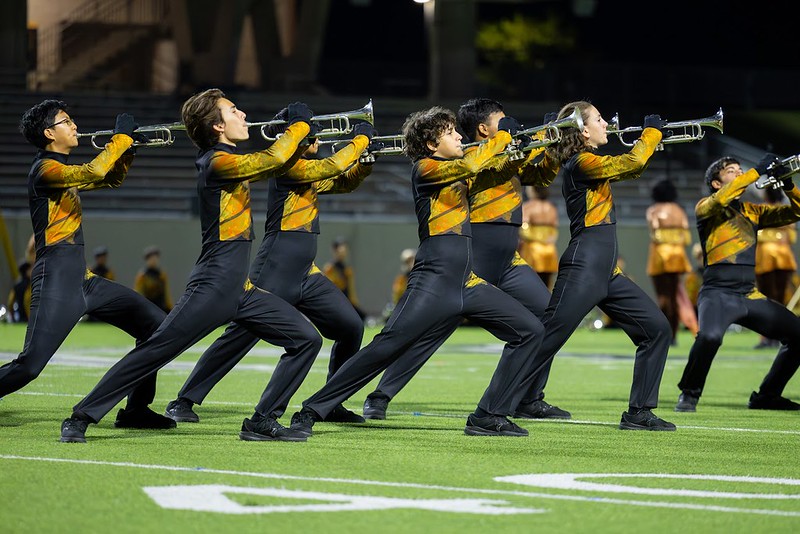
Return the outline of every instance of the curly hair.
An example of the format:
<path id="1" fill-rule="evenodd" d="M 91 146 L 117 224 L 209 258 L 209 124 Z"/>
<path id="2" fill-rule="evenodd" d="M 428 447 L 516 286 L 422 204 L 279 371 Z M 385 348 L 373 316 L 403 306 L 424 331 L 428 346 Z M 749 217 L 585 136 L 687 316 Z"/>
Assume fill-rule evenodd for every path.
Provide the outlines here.
<path id="1" fill-rule="evenodd" d="M 582 133 L 579 129 L 570 127 L 561 130 L 562 137 L 560 142 L 549 146 L 546 150 L 549 156 L 560 164 L 562 164 L 574 155 L 580 152 L 591 149 Z M 594 106 L 588 101 L 577 101 L 566 104 L 562 107 L 558 114 L 557 121 L 569 116 L 577 109 L 580 113 L 583 121 L 588 121 L 588 110 Z"/>
<path id="2" fill-rule="evenodd" d="M 413 162 L 431 155 L 433 151 L 428 147 L 428 143 L 438 144 L 439 139 L 451 128 L 455 128 L 457 120 L 455 114 L 450 110 L 436 106 L 429 109 L 413 113 L 408 116 L 402 128 L 402 133 L 405 143 L 405 153 Z"/>
<path id="3" fill-rule="evenodd" d="M 713 162 L 707 169 L 705 173 L 705 181 L 711 193 L 713 193 L 717 190 L 711 185 L 714 180 L 719 180 L 719 172 L 723 170 L 727 166 L 731 164 L 740 164 L 739 160 L 730 156 L 725 156 Z"/>
<path id="4" fill-rule="evenodd" d="M 672 181 L 667 178 L 656 183 L 652 188 L 651 195 L 653 202 L 657 203 L 676 202 L 678 198 L 678 192 Z"/>
<path id="5" fill-rule="evenodd" d="M 468 101 L 459 108 L 457 116 L 458 124 L 461 133 L 471 142 L 475 141 L 477 131 L 479 124 L 487 122 L 491 114 L 498 112 L 504 112 L 503 106 L 495 100 L 484 98 L 476 98 Z"/>
<path id="6" fill-rule="evenodd" d="M 213 88 L 191 96 L 183 105 L 181 111 L 182 120 L 186 128 L 187 134 L 194 144 L 202 150 L 206 150 L 214 146 L 219 141 L 219 134 L 213 129 L 214 125 L 223 123 L 222 114 L 217 104 L 221 98 L 225 98 L 225 94 L 219 89 Z"/>
<path id="7" fill-rule="evenodd" d="M 48 99 L 32 107 L 25 112 L 22 117 L 19 125 L 19 129 L 28 142 L 37 147 L 43 149 L 52 141 L 44 135 L 44 130 L 54 122 L 57 114 L 61 111 L 67 112 L 67 106 L 63 101 Z"/>

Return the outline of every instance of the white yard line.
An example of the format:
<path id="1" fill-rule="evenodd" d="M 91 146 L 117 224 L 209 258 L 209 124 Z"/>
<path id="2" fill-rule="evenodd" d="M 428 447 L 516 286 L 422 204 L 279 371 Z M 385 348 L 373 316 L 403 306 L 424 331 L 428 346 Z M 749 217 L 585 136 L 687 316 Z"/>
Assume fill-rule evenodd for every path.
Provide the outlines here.
<path id="1" fill-rule="evenodd" d="M 383 487 L 402 488 L 464 493 L 512 496 L 534 498 L 636 506 L 659 508 L 685 509 L 733 513 L 738 513 L 792 517 L 800 517 L 800 512 L 777 510 L 744 508 L 686 503 L 630 500 L 596 496 L 565 495 L 522 491 L 459 487 L 413 483 L 320 477 L 309 477 L 271 473 L 246 472 L 221 469 L 209 469 L 201 467 L 190 467 L 102 461 L 8 455 L 0 455 L 0 459 L 9 460 L 60 463 L 130 468 L 148 470 L 156 470 L 238 476 L 276 480 L 287 480 Z"/>

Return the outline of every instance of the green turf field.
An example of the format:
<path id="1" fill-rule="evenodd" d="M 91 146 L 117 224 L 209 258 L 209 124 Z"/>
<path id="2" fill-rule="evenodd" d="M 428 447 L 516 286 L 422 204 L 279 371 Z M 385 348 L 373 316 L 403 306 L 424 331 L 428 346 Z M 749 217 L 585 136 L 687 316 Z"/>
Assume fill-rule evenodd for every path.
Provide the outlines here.
<path id="1" fill-rule="evenodd" d="M 102 324 L 80 324 L 41 376 L 23 390 L 0 401 L 0 532 L 529 532 L 800 532 L 800 413 L 748 411 L 745 404 L 770 365 L 775 351 L 751 351 L 758 339 L 750 332 L 729 334 L 717 358 L 696 415 L 672 412 L 678 392 L 676 386 L 692 339 L 685 332 L 670 355 L 661 389 L 661 406 L 655 413 L 679 425 L 676 433 L 618 431 L 619 414 L 626 408 L 632 369 L 633 347 L 620 331 L 578 331 L 556 359 L 547 391 L 549 401 L 573 412 L 572 422 L 516 421 L 531 431 L 528 438 L 483 438 L 463 435 L 464 422 L 488 383 L 499 353 L 499 344 L 482 330 L 462 327 L 390 406 L 388 420 L 352 426 L 318 423 L 308 443 L 241 442 L 237 436 L 242 419 L 250 415 L 280 352 L 262 343 L 196 408 L 202 422 L 163 432 L 118 430 L 113 427 L 114 412 L 87 432 L 87 444 L 60 444 L 59 423 L 113 362 L 133 344 L 126 335 Z M 155 408 L 160 412 L 174 396 L 202 350 L 212 339 L 208 338 L 161 372 Z M 11 360 L 23 345 L 24 328 L 0 324 L 0 362 Z M 328 345 L 293 402 L 290 413 L 325 381 Z M 369 387 L 346 403 L 359 413 Z M 785 396 L 800 399 L 800 379 L 793 379 Z"/>

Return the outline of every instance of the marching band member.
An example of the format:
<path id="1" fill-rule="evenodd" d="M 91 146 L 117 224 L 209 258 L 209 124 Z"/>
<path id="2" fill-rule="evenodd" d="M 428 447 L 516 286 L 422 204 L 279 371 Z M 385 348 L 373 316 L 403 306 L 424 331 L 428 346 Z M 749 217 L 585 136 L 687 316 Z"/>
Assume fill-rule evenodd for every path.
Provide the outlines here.
<path id="1" fill-rule="evenodd" d="M 549 188 L 539 186 L 529 186 L 528 190 L 530 199 L 522 204 L 522 225 L 520 229 L 520 242 L 519 251 L 522 258 L 529 264 L 542 280 L 547 288 L 551 288 L 553 277 L 558 271 L 558 255 L 556 247 L 556 243 L 558 236 L 558 212 L 556 206 L 549 199 Z"/>
<path id="2" fill-rule="evenodd" d="M 768 298 L 785 305 L 788 301 L 787 292 L 791 284 L 791 277 L 797 269 L 797 263 L 791 246 L 797 241 L 797 233 L 794 223 L 783 227 L 759 229 L 757 236 L 758 245 L 756 249 L 755 271 L 757 288 Z M 784 197 L 780 188 L 768 187 L 765 191 L 767 203 L 773 205 L 779 205 Z M 756 348 L 777 347 L 780 343 L 776 340 L 771 340 L 762 336 Z"/>
<path id="3" fill-rule="evenodd" d="M 314 260 L 317 250 L 317 238 L 320 231 L 318 195 L 347 193 L 356 189 L 372 170 L 372 164 L 358 164 L 359 157 L 368 145 L 374 129 L 368 123 L 359 123 L 354 128 L 354 138 L 332 156 L 321 160 L 310 159 L 319 151 L 318 139 L 310 144 L 300 159 L 282 175 L 270 180 L 265 235 L 250 269 L 249 280 L 255 286 L 280 297 L 305 315 L 324 336 L 334 340 L 329 367 L 329 378 L 348 359 L 359 350 L 364 331 L 363 322 L 344 294 L 315 265 Z M 198 422 L 199 418 L 192 408 L 192 404 L 200 404 L 211 390 L 258 342 L 259 338 L 242 325 L 233 322 L 221 337 L 206 350 L 174 400 L 167 405 L 166 414 L 177 421 Z M 286 404 L 307 375 L 313 360 L 282 358 L 275 369 L 265 395 L 280 391 L 279 402 L 267 407 L 272 417 L 278 418 L 286 408 Z M 349 411 L 340 404 L 325 419 L 331 422 L 365 422 L 362 417 Z M 274 118 L 286 120 L 285 108 Z"/>
<path id="4" fill-rule="evenodd" d="M 105 375 L 90 393 L 74 407 L 72 415 L 62 423 L 61 442 L 84 442 L 88 423 L 97 423 L 128 392 L 216 328 L 231 321 L 238 323 L 260 338 L 284 348 L 287 352 L 283 357 L 311 363 L 321 347 L 321 337 L 298 311 L 278 297 L 253 286 L 247 277 L 253 231 L 250 207 L 250 182 L 279 176 L 294 164 L 301 153 L 298 149 L 300 142 L 312 132 L 311 111 L 305 104 L 296 103 L 289 105 L 288 126 L 283 136 L 267 150 L 244 155 L 236 154 L 236 144 L 249 138 L 246 115 L 218 89 L 210 89 L 190 97 L 182 106 L 182 118 L 189 136 L 199 149 L 197 161 L 202 239 L 202 250 L 190 277 L 185 293 L 152 336 L 132 350 Z M 305 441 L 305 437 L 282 426 L 265 407 L 276 401 L 266 394 L 256 406 L 254 415 L 243 422 L 240 438 L 246 440 Z"/>
<path id="5" fill-rule="evenodd" d="M 85 264 L 80 192 L 121 186 L 134 157 L 132 146 L 137 126 L 132 116 L 124 113 L 117 116 L 114 133 L 109 143 L 89 164 L 68 165 L 69 154 L 78 144 L 76 122 L 68 115 L 66 103 L 55 100 L 46 100 L 25 111 L 19 127 L 27 140 L 39 149 L 34 159 L 28 178 L 28 190 L 36 253 L 32 274 L 31 307 L 24 348 L 16 359 L 0 367 L 0 397 L 19 390 L 38 376 L 82 316 L 88 313 L 125 331 L 141 343 L 153 333 L 165 317 L 164 312 L 131 289 L 91 273 Z M 124 392 L 118 400 L 128 395 L 127 407 L 118 413 L 115 426 L 123 428 L 142 428 L 165 429 L 175 427 L 174 422 L 150 410 L 148 406 L 154 399 L 156 388 L 156 372 Z"/>
<path id="6" fill-rule="evenodd" d="M 691 243 L 691 236 L 688 227 L 688 219 L 684 210 L 677 202 L 677 190 L 670 180 L 662 180 L 653 186 L 651 194 L 653 202 L 648 208 L 645 214 L 650 237 L 647 266 L 647 273 L 651 278 L 657 297 L 659 307 L 669 321 L 672 332 L 672 344 L 676 344 L 676 338 L 681 315 L 679 296 L 682 286 L 682 276 L 692 270 L 685 248 Z M 692 306 L 690 315 L 684 310 L 684 319 L 688 322 L 687 326 L 693 334 L 697 334 L 697 324 Z"/>
<path id="7" fill-rule="evenodd" d="M 468 198 L 470 227 L 472 232 L 473 269 L 476 275 L 510 295 L 537 317 L 541 317 L 551 295 L 543 282 L 517 252 L 519 230 L 522 220 L 522 184 L 550 185 L 557 174 L 558 165 L 545 155 L 541 162 L 534 163 L 543 152 L 544 148 L 531 151 L 524 161 L 510 165 L 501 172 L 485 171 L 469 182 Z M 388 367 L 375 391 L 367 397 L 364 407 L 365 418 L 384 419 L 388 403 L 411 379 L 460 324 L 463 318 L 455 316 L 451 320 L 425 335 L 398 360 Z M 459 127 L 466 133 L 469 141 L 485 142 L 497 134 L 499 121 L 506 117 L 500 102 L 484 98 L 470 100 L 460 107 L 458 114 Z M 569 418 L 570 414 L 541 400 L 519 412 L 514 416 L 530 418 Z M 546 373 L 539 375 L 546 382 Z M 477 148 L 471 147 L 466 153 Z"/>
<path id="8" fill-rule="evenodd" d="M 800 410 L 799 404 L 781 396 L 786 385 L 800 365 L 800 319 L 778 302 L 769 299 L 756 289 L 755 263 L 757 252 L 757 230 L 777 228 L 800 221 L 800 192 L 789 177 L 783 180 L 783 189 L 790 201 L 789 205 L 754 204 L 739 199 L 746 189 L 769 170 L 779 177 L 783 172 L 779 158 L 767 153 L 753 169 L 743 173 L 738 159 L 726 156 L 711 164 L 704 175 L 711 194 L 700 200 L 696 207 L 697 223 L 705 268 L 698 300 L 699 332 L 690 351 L 688 361 L 678 386 L 681 391 L 675 410 L 681 412 L 695 412 L 714 358 L 730 325 L 738 324 L 771 339 L 779 339 L 782 344 L 770 369 L 761 384 L 759 391 L 751 394 L 748 405 L 750 409 Z"/>
<path id="9" fill-rule="evenodd" d="M 320 390 L 305 401 L 302 410 L 292 417 L 292 429 L 311 434 L 314 423 L 325 418 L 331 410 L 364 386 L 404 353 L 418 338 L 439 325 L 450 323 L 455 317 L 465 316 L 507 342 L 490 384 L 474 413 L 468 417 L 464 433 L 471 435 L 526 436 L 528 432 L 507 419 L 513 408 L 520 379 L 528 368 L 531 356 L 537 350 L 543 330 L 538 319 L 510 296 L 478 277 L 472 270 L 471 253 L 471 230 L 466 183 L 482 170 L 505 163 L 505 158 L 494 158 L 512 139 L 509 132 L 518 129 L 518 123 L 510 117 L 500 119 L 497 135 L 465 156 L 461 144 L 461 136 L 455 131 L 456 117 L 451 111 L 437 107 L 410 115 L 403 127 L 407 155 L 413 160 L 412 187 L 419 224 L 420 244 L 406 290 L 383 329 L 372 342 L 348 360 Z"/>
<path id="10" fill-rule="evenodd" d="M 552 296 L 543 319 L 546 331 L 541 349 L 534 359 L 531 376 L 525 379 L 519 411 L 542 398 L 541 381 L 535 375 L 547 370 L 555 355 L 593 307 L 597 306 L 621 327 L 637 346 L 628 410 L 622 413 L 620 429 L 641 430 L 675 430 L 675 425 L 656 416 L 651 410 L 657 406 L 658 392 L 671 338 L 669 323 L 650 297 L 616 267 L 618 253 L 615 212 L 611 187 L 612 182 L 639 178 L 662 138 L 661 129 L 666 122 L 656 115 L 646 116 L 640 139 L 628 153 L 617 156 L 601 156 L 594 154 L 594 150 L 607 143 L 607 124 L 595 106 L 583 100 L 564 105 L 558 117 L 566 117 L 578 109 L 583 119 L 584 129 L 570 128 L 565 130 L 559 143 L 548 148 L 549 155 L 561 164 L 562 190 L 570 223 L 570 242 L 561 258 Z"/>

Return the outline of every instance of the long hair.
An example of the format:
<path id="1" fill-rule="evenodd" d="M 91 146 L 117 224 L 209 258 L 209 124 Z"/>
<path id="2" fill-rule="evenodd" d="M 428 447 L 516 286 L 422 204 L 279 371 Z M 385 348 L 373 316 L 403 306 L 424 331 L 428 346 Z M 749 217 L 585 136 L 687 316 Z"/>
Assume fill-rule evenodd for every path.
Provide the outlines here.
<path id="1" fill-rule="evenodd" d="M 221 110 L 217 106 L 219 100 L 226 95 L 219 89 L 213 88 L 191 96 L 183 105 L 181 111 L 182 120 L 186 128 L 187 134 L 194 144 L 202 150 L 206 150 L 214 146 L 219 141 L 219 134 L 214 130 L 213 126 L 223 122 Z"/>
<path id="2" fill-rule="evenodd" d="M 456 126 L 456 116 L 452 111 L 438 106 L 429 109 L 413 113 L 407 118 L 402 128 L 402 132 L 405 143 L 405 153 L 413 162 L 431 155 L 433 151 L 428 147 L 428 142 L 436 144 L 440 137 L 446 133 L 450 128 Z"/>
<path id="3" fill-rule="evenodd" d="M 476 135 L 479 124 L 487 122 L 491 114 L 504 111 L 503 107 L 498 101 L 486 98 L 475 98 L 466 102 L 459 108 L 457 116 L 458 125 L 462 133 L 470 143 L 476 140 Z"/>
<path id="4" fill-rule="evenodd" d="M 570 127 L 562 129 L 562 137 L 560 142 L 549 146 L 546 150 L 549 156 L 560 164 L 562 164 L 574 155 L 580 152 L 591 149 L 582 133 L 579 129 Z M 559 120 L 569 116 L 577 109 L 579 111 L 584 122 L 588 121 L 588 111 L 593 105 L 587 101 L 576 101 L 564 105 L 559 112 L 557 119 Z"/>
<path id="5" fill-rule="evenodd" d="M 67 112 L 67 105 L 62 101 L 49 99 L 43 101 L 27 110 L 23 115 L 19 125 L 19 129 L 28 142 L 41 149 L 45 148 L 51 141 L 44 134 L 44 130 L 55 121 L 56 115 L 61 111 Z"/>

